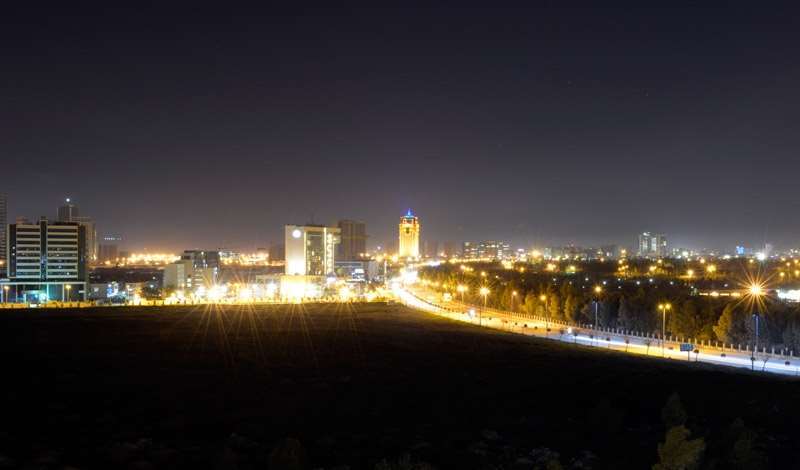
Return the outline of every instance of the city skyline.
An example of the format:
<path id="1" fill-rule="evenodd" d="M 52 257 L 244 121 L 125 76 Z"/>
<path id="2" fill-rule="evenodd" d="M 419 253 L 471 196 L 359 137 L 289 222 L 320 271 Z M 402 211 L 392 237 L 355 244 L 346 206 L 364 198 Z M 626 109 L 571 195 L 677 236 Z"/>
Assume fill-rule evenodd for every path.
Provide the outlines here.
<path id="1" fill-rule="evenodd" d="M 800 5 L 747 2 L 536 2 L 499 4 L 466 0 L 457 3 L 173 2 L 12 2 L 3 9 L 0 31 L 3 66 L 0 82 L 0 324 L 6 405 L 0 425 L 0 468 L 279 469 L 741 469 L 794 468 L 800 356 L 800 199 L 797 195 Z"/>
<path id="2" fill-rule="evenodd" d="M 367 223 L 371 246 L 394 239 L 396 214 L 412 206 L 427 223 L 423 240 L 508 240 L 513 246 L 618 243 L 633 246 L 641 231 L 667 234 L 673 246 L 722 249 L 739 245 L 793 247 L 800 232 L 794 188 L 799 143 L 793 119 L 798 73 L 793 64 L 796 5 L 761 9 L 739 7 L 633 8 L 478 8 L 460 7 L 337 10 L 262 6 L 221 14 L 215 9 L 80 7 L 42 9 L 18 7 L 8 13 L 2 38 L 10 51 L 0 117 L 5 123 L 3 160 L 16 176 L 4 182 L 11 214 L 37 218 L 68 194 L 93 217 L 102 233 L 120 233 L 134 249 L 251 246 L 280 241 L 283 224 L 351 218 Z"/>
<path id="3" fill-rule="evenodd" d="M 430 255 L 422 250 L 422 244 L 429 243 L 436 245 L 449 243 L 458 245 L 461 252 L 461 243 L 492 239 L 509 243 L 512 249 L 541 249 L 573 246 L 583 248 L 599 248 L 609 245 L 617 245 L 628 250 L 632 253 L 637 253 L 641 235 L 650 231 L 646 230 L 627 235 L 625 239 L 620 240 L 573 236 L 559 237 L 516 237 L 494 230 L 490 232 L 500 235 L 493 237 L 464 236 L 464 238 L 437 238 L 423 234 L 419 239 L 421 255 Z M 270 228 L 264 232 L 279 232 L 271 238 L 244 240 L 238 243 L 230 243 L 198 242 L 197 234 L 177 232 L 175 239 L 160 239 L 155 232 L 155 243 L 148 244 L 136 239 L 125 238 L 124 243 L 121 238 L 114 243 L 127 251 L 172 252 L 177 253 L 187 248 L 200 249 L 220 249 L 253 250 L 281 244 L 283 237 L 283 228 L 285 224 Z M 754 239 L 737 241 L 730 245 L 724 244 L 701 245 L 692 241 L 690 237 L 680 234 L 668 233 L 669 242 L 665 256 L 670 256 L 673 249 L 684 249 L 732 254 L 736 254 L 738 248 L 744 248 L 751 252 L 762 251 L 766 248 L 775 251 L 787 251 L 800 248 L 800 243 L 779 245 L 766 238 L 760 241 Z M 388 233 L 384 239 L 373 233 L 389 232 L 388 228 L 363 222 L 355 222 L 366 227 L 366 236 L 362 242 L 366 244 L 367 252 L 384 251 L 397 251 L 396 223 L 391 229 L 396 233 Z M 61 211 L 66 207 L 84 207 L 73 198 L 65 197 L 59 203 L 55 216 L 42 215 L 35 217 L 19 214 L 9 211 L 8 220 L 12 221 L 20 217 L 29 220 L 38 220 L 41 216 L 53 221 L 61 219 Z M 102 238 L 115 231 L 107 230 L 103 224 L 96 235 L 98 237 L 97 248 L 101 245 Z M 352 222 L 353 217 L 341 216 L 334 216 L 328 224 L 336 225 L 342 222 Z M 304 223 L 312 225 L 321 223 L 318 217 Z M 7 198 L 9 208 L 14 203 Z M 431 226 L 437 228 L 434 220 Z M 78 218 L 88 219 L 87 215 Z M 405 215 L 409 209 L 400 213 Z"/>
<path id="4" fill-rule="evenodd" d="M 509 243 L 513 249 L 537 249 L 572 246 L 587 248 L 599 248 L 605 245 L 617 245 L 637 253 L 641 234 L 650 230 L 644 230 L 637 233 L 629 234 L 623 240 L 605 239 L 598 239 L 590 237 L 568 236 L 562 238 L 554 237 L 536 237 L 512 236 L 498 232 L 496 237 L 450 237 L 436 238 L 424 235 L 420 236 L 420 250 L 422 255 L 422 244 L 429 243 L 436 244 L 454 243 L 460 246 L 464 242 L 471 242 L 494 239 Z M 177 233 L 178 238 L 172 241 L 163 239 L 156 244 L 148 244 L 136 239 L 126 239 L 121 245 L 125 250 L 159 252 L 173 251 L 177 253 L 187 248 L 202 249 L 219 249 L 252 250 L 280 244 L 283 239 L 283 225 L 265 229 L 265 233 L 279 231 L 278 235 L 234 243 L 199 242 L 189 233 Z M 800 244 L 777 245 L 768 238 L 762 240 L 740 240 L 731 244 L 721 244 L 701 245 L 693 242 L 686 235 L 669 233 L 670 242 L 666 252 L 668 257 L 673 249 L 684 249 L 736 254 L 737 248 L 745 248 L 752 252 L 768 249 L 783 251 L 800 248 Z M 396 234 L 389 234 L 383 239 L 372 233 L 389 232 L 385 227 L 363 222 L 358 222 L 366 227 L 368 242 L 366 246 L 368 252 L 392 250 L 397 251 L 396 226 L 392 227 Z M 21 217 L 30 220 L 38 220 L 41 216 L 53 221 L 64 220 L 59 214 L 66 207 L 84 207 L 73 198 L 62 198 L 55 216 L 42 215 L 35 217 L 9 212 L 8 221 Z M 100 240 L 109 233 L 118 233 L 103 226 L 96 236 Z M 334 216 L 329 224 L 336 225 L 342 221 L 351 222 L 348 218 Z M 318 224 L 320 220 L 316 219 L 304 222 L 310 225 Z M 8 197 L 8 207 L 13 205 Z M 86 215 L 77 218 L 90 219 Z M 431 225 L 436 229 L 436 222 Z"/>

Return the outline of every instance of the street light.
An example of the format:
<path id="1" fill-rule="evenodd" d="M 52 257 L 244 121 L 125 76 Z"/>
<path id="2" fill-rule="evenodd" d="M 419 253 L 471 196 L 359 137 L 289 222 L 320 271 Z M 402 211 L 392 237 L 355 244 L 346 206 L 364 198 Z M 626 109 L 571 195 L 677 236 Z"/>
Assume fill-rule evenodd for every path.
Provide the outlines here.
<path id="1" fill-rule="evenodd" d="M 458 285 L 457 287 L 457 291 L 460 293 L 461 297 L 461 302 L 464 303 L 464 293 L 468 291 L 468 287 L 464 285 Z"/>
<path id="2" fill-rule="evenodd" d="M 484 300 L 484 304 L 483 308 L 486 309 L 487 307 L 487 297 L 490 292 L 490 290 L 486 287 L 484 286 L 480 288 L 479 293 L 483 296 Z M 482 310 L 479 316 L 479 326 L 483 325 L 482 324 Z"/>
<path id="3" fill-rule="evenodd" d="M 547 296 L 543 294 L 539 296 L 539 300 L 544 304 L 545 313 L 546 327 L 546 338 L 549 332 L 549 313 L 547 304 L 546 299 L 547 301 Z"/>
<path id="4" fill-rule="evenodd" d="M 594 303 L 595 309 L 595 322 L 594 327 L 596 331 L 598 328 L 598 310 L 599 296 L 602 292 L 602 287 L 598 285 L 594 287 L 595 298 Z"/>
<path id="5" fill-rule="evenodd" d="M 666 356 L 665 355 L 665 321 L 666 311 L 671 309 L 671 304 L 669 303 L 658 304 L 658 308 L 662 311 L 662 336 L 661 340 L 662 344 L 662 357 Z"/>
<path id="6" fill-rule="evenodd" d="M 518 294 L 516 290 L 515 290 L 511 292 L 512 298 L 512 313 L 514 312 L 515 308 L 515 301 Z"/>
<path id="7" fill-rule="evenodd" d="M 754 303 L 758 303 L 760 308 L 761 297 L 765 295 L 764 287 L 759 282 L 752 282 L 748 289 L 748 293 L 753 299 Z M 753 352 L 753 359 L 757 351 L 759 339 L 760 313 L 757 311 L 752 314 L 754 322 L 755 330 L 755 336 Z"/>
<path id="8" fill-rule="evenodd" d="M 69 295 L 70 291 L 72 287 L 72 286 L 68 284 L 64 286 L 64 287 L 66 291 L 66 296 L 67 298 L 71 298 Z M 64 301 L 63 297 L 62 299 L 62 303 Z"/>
<path id="9" fill-rule="evenodd" d="M 748 290 L 749 290 L 749 294 L 755 297 L 758 297 L 763 295 L 764 294 L 762 286 L 756 283 L 752 283 L 754 284 L 751 284 Z"/>
<path id="10" fill-rule="evenodd" d="M 759 282 L 752 282 L 748 289 L 749 295 L 753 298 L 754 302 L 758 304 L 759 308 L 761 305 L 761 299 L 766 293 L 764 288 Z M 755 338 L 753 352 L 753 356 L 754 358 L 757 351 L 759 339 L 760 313 L 757 311 L 752 314 L 754 320 L 755 332 Z"/>
<path id="11" fill-rule="evenodd" d="M 7 285 L 5 286 L 3 286 L 4 295 L 3 296 L 3 303 L 8 303 L 8 294 L 9 286 Z"/>

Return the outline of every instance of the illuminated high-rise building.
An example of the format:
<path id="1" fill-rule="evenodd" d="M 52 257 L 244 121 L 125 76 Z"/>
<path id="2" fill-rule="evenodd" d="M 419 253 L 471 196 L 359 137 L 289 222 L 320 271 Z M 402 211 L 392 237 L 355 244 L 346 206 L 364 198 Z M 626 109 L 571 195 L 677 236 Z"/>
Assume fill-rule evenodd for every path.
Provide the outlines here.
<path id="1" fill-rule="evenodd" d="M 401 217 L 399 225 L 399 235 L 398 256 L 401 258 L 418 258 L 420 254 L 419 247 L 420 224 L 418 219 L 409 208 L 406 215 Z"/>
<path id="2" fill-rule="evenodd" d="M 291 276 L 324 276 L 335 275 L 335 257 L 336 247 L 340 242 L 340 229 L 336 227 L 331 227 L 315 225 L 300 226 L 296 225 L 285 225 L 285 274 Z"/>
<path id="3" fill-rule="evenodd" d="M 49 223 L 45 217 L 37 223 L 25 222 L 8 225 L 7 265 L 9 282 L 3 284 L 3 288 L 8 287 L 16 301 L 44 302 L 50 300 L 79 300 L 84 298 L 86 281 L 85 238 L 85 226 L 75 222 L 57 222 Z"/>
<path id="4" fill-rule="evenodd" d="M 667 254 L 667 238 L 662 234 L 656 234 L 649 232 L 644 232 L 639 235 L 638 246 L 638 256 L 648 258 L 656 258 L 665 257 Z"/>
<path id="5" fill-rule="evenodd" d="M 0 271 L 5 271 L 7 244 L 7 199 L 4 194 L 0 193 Z"/>

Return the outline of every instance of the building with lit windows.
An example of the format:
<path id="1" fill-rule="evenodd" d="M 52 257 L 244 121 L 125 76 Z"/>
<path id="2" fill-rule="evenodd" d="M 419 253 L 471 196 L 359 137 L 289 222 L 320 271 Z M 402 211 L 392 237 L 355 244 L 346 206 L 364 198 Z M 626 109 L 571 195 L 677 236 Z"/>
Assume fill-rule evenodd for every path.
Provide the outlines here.
<path id="1" fill-rule="evenodd" d="M 336 260 L 335 265 L 337 278 L 345 280 L 349 282 L 362 282 L 360 283 L 370 282 L 378 277 L 378 263 L 374 260 Z"/>
<path id="2" fill-rule="evenodd" d="M 217 283 L 219 275 L 220 259 L 220 252 L 213 250 L 185 250 L 180 259 L 165 266 L 163 276 L 163 286 L 166 291 L 182 291 L 187 294 L 195 293 L 199 289 L 210 289 Z"/>
<path id="3" fill-rule="evenodd" d="M 197 286 L 194 285 L 194 269 L 190 260 L 179 260 L 164 266 L 162 284 L 165 291 L 171 293 L 175 291 L 182 291 L 185 293 L 191 293 Z"/>
<path id="4" fill-rule="evenodd" d="M 462 258 L 468 260 L 505 260 L 513 257 L 513 254 L 508 243 L 505 242 L 488 240 L 479 242 L 464 242 L 462 246 Z"/>
<path id="5" fill-rule="evenodd" d="M 95 263 L 98 259 L 98 254 L 99 246 L 96 228 L 96 225 L 92 218 L 87 216 L 81 216 L 78 207 L 72 202 L 70 198 L 66 198 L 64 204 L 58 208 L 57 215 L 58 222 L 75 222 L 85 227 L 85 246 L 84 250 L 86 257 L 87 263 Z"/>
<path id="6" fill-rule="evenodd" d="M 367 251 L 366 246 L 367 236 L 365 223 L 352 220 L 340 220 L 337 225 L 340 230 L 341 243 L 338 245 L 336 258 L 342 261 L 346 260 L 349 261 L 360 260 L 364 258 Z"/>
<path id="7" fill-rule="evenodd" d="M 0 272 L 6 272 L 6 267 L 7 235 L 7 198 L 4 194 L 0 193 Z"/>
<path id="8" fill-rule="evenodd" d="M 340 229 L 336 227 L 331 227 L 319 225 L 285 225 L 285 274 L 281 277 L 280 292 L 281 297 L 285 299 L 292 299 L 315 298 L 324 295 L 328 279 L 335 277 L 335 256 L 340 239 Z"/>
<path id="9" fill-rule="evenodd" d="M 659 258 L 664 257 L 668 254 L 667 247 L 667 238 L 662 234 L 656 234 L 649 232 L 642 232 L 638 238 L 638 248 L 637 252 L 639 257 L 652 258 Z"/>
<path id="10" fill-rule="evenodd" d="M 85 227 L 76 222 L 58 222 L 50 223 L 43 217 L 39 223 L 26 222 L 7 225 L 8 242 L 6 253 L 8 269 L 8 281 L 1 283 L 9 301 L 37 303 L 52 301 L 72 301 L 85 299 L 86 282 Z"/>
<path id="11" fill-rule="evenodd" d="M 285 274 L 296 276 L 326 276 L 333 275 L 335 270 L 335 259 L 336 247 L 340 242 L 340 229 L 336 227 L 330 227 L 319 225 L 285 225 Z"/>
<path id="12" fill-rule="evenodd" d="M 401 217 L 399 225 L 399 233 L 398 256 L 401 258 L 419 258 L 420 254 L 419 246 L 420 230 L 420 225 L 418 219 L 409 208 L 406 215 Z"/>
<path id="13" fill-rule="evenodd" d="M 220 266 L 220 252 L 213 250 L 185 250 L 181 256 L 181 259 L 191 261 L 193 269 L 213 269 L 218 270 Z"/>

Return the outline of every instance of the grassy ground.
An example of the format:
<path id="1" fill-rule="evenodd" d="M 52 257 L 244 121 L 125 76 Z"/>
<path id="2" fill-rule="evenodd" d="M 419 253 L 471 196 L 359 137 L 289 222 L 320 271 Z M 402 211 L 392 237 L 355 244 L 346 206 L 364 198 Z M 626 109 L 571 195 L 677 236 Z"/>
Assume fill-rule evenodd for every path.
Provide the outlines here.
<path id="1" fill-rule="evenodd" d="M 530 451 L 546 447 L 561 454 L 562 464 L 575 460 L 601 468 L 648 468 L 656 460 L 656 444 L 664 437 L 659 412 L 670 392 L 679 392 L 690 416 L 688 426 L 712 445 L 735 418 L 740 417 L 756 432 L 772 466 L 793 466 L 792 449 L 797 443 L 795 422 L 800 413 L 800 381 L 696 365 L 677 364 L 587 349 L 476 328 L 386 304 L 260 307 L 176 307 L 8 312 L 0 313 L 0 363 L 3 379 L 0 388 L 0 464 L 36 468 L 267 468 L 272 454 L 273 469 L 280 455 L 299 451 L 313 467 L 373 468 L 381 459 L 395 460 L 406 454 L 441 468 L 528 468 Z M 298 451 L 286 437 L 297 439 L 302 448 Z"/>

